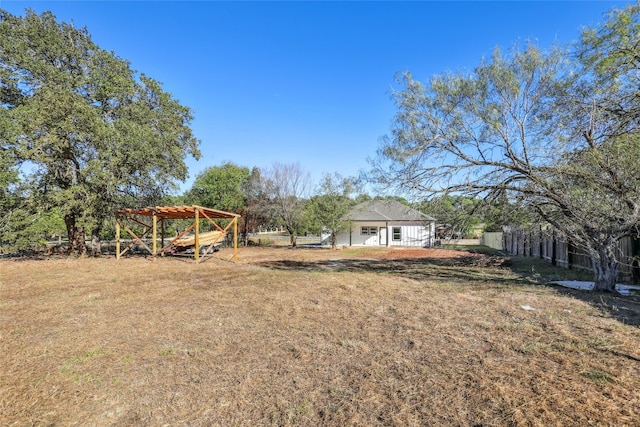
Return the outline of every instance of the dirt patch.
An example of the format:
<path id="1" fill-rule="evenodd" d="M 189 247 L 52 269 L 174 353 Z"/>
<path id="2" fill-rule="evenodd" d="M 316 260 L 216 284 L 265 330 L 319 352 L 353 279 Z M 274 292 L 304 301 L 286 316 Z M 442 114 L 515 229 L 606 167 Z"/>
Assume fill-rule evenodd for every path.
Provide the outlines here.
<path id="1" fill-rule="evenodd" d="M 420 249 L 398 248 L 399 249 L 382 250 L 373 254 L 374 258 L 385 259 L 414 258 L 449 259 L 453 259 L 473 257 L 481 257 L 481 254 L 474 254 L 466 252 L 441 249 L 431 249 L 424 248 Z"/>
<path id="2" fill-rule="evenodd" d="M 263 261 L 286 259 L 296 261 L 313 261 L 331 259 L 417 259 L 452 260 L 480 259 L 491 258 L 487 255 L 462 251 L 431 248 L 401 248 L 357 247 L 333 249 L 325 247 L 298 248 L 284 247 L 263 247 L 241 249 L 240 263 L 253 263 Z"/>
<path id="3" fill-rule="evenodd" d="M 543 425 L 637 425 L 640 413 L 640 329 L 616 319 L 613 299 L 604 299 L 609 307 L 597 306 L 576 295 L 538 284 L 503 267 L 486 262 L 466 263 L 492 257 L 441 250 L 390 250 L 253 248 L 241 250 L 238 264 L 227 262 L 232 253 L 224 250 L 200 266 L 184 258 L 151 259 L 147 258 L 20 261 L 0 261 L 0 367 L 0 425 L 269 425 L 278 426 L 321 425 L 325 426 L 452 425 L 464 426 Z"/>

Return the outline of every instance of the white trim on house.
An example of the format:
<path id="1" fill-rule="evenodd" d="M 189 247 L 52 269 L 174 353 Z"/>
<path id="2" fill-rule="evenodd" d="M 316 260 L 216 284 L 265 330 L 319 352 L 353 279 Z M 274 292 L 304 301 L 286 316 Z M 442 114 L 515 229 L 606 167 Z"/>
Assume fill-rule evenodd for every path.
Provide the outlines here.
<path id="1" fill-rule="evenodd" d="M 351 223 L 351 229 L 337 235 L 337 245 L 358 246 L 398 246 L 429 247 L 433 246 L 435 239 L 435 219 L 403 205 L 398 202 L 386 200 L 382 201 L 377 200 L 363 203 L 353 208 L 347 218 Z"/>
<path id="2" fill-rule="evenodd" d="M 435 224 L 408 222 L 390 222 L 386 223 L 374 222 L 354 222 L 351 230 L 341 233 L 337 235 L 337 244 L 351 246 L 402 246 L 429 247 L 433 246 L 435 235 Z M 362 228 L 377 230 L 375 234 L 364 234 L 361 232 Z"/>

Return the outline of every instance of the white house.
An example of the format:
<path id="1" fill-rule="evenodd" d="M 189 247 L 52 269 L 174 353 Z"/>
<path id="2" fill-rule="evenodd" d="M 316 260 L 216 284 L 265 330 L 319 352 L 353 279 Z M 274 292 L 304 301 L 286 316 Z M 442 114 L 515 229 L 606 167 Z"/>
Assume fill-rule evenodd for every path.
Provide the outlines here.
<path id="1" fill-rule="evenodd" d="M 350 221 L 351 229 L 337 235 L 337 244 L 352 246 L 408 246 L 429 247 L 433 246 L 435 237 L 435 219 L 421 212 L 394 200 L 373 200 L 356 205 L 344 218 Z"/>

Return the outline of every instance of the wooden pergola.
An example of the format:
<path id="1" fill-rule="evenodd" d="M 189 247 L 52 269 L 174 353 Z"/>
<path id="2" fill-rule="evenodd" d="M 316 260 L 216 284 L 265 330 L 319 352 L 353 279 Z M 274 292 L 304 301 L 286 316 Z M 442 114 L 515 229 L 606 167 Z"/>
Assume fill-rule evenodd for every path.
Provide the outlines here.
<path id="1" fill-rule="evenodd" d="M 178 206 L 148 207 L 137 209 L 127 208 L 116 211 L 116 258 L 118 259 L 137 244 L 143 247 L 154 257 L 159 254 L 163 254 L 192 230 L 194 231 L 194 257 L 196 262 L 200 262 L 218 242 L 224 238 L 231 228 L 233 228 L 233 244 L 234 250 L 232 260 L 236 262 L 238 250 L 237 222 L 240 215 L 232 213 L 193 205 L 195 206 Z M 165 246 L 165 221 L 177 219 L 194 219 L 193 223 L 183 231 L 173 238 Z M 216 238 L 207 240 L 203 256 L 200 256 L 200 221 L 201 217 L 206 219 L 220 232 Z M 122 228 L 134 239 L 124 250 L 120 251 L 120 236 Z M 137 235 L 127 223 L 134 223 L 142 226 L 142 232 Z M 150 247 L 141 240 L 147 236 L 151 232 L 152 247 Z M 224 227 L 217 223 L 217 219 L 230 219 L 229 223 Z M 157 244 L 158 240 L 158 222 L 160 222 L 160 231 L 161 247 L 158 251 Z M 151 218 L 150 224 L 149 222 L 143 218 Z"/>

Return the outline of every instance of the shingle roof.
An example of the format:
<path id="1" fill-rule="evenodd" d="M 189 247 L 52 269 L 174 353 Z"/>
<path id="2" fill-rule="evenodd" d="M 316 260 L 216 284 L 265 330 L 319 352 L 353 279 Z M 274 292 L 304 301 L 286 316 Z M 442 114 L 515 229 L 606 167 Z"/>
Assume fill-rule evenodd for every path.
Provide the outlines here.
<path id="1" fill-rule="evenodd" d="M 419 211 L 394 200 L 372 200 L 356 205 L 344 218 L 355 221 L 435 221 L 434 218 Z"/>

